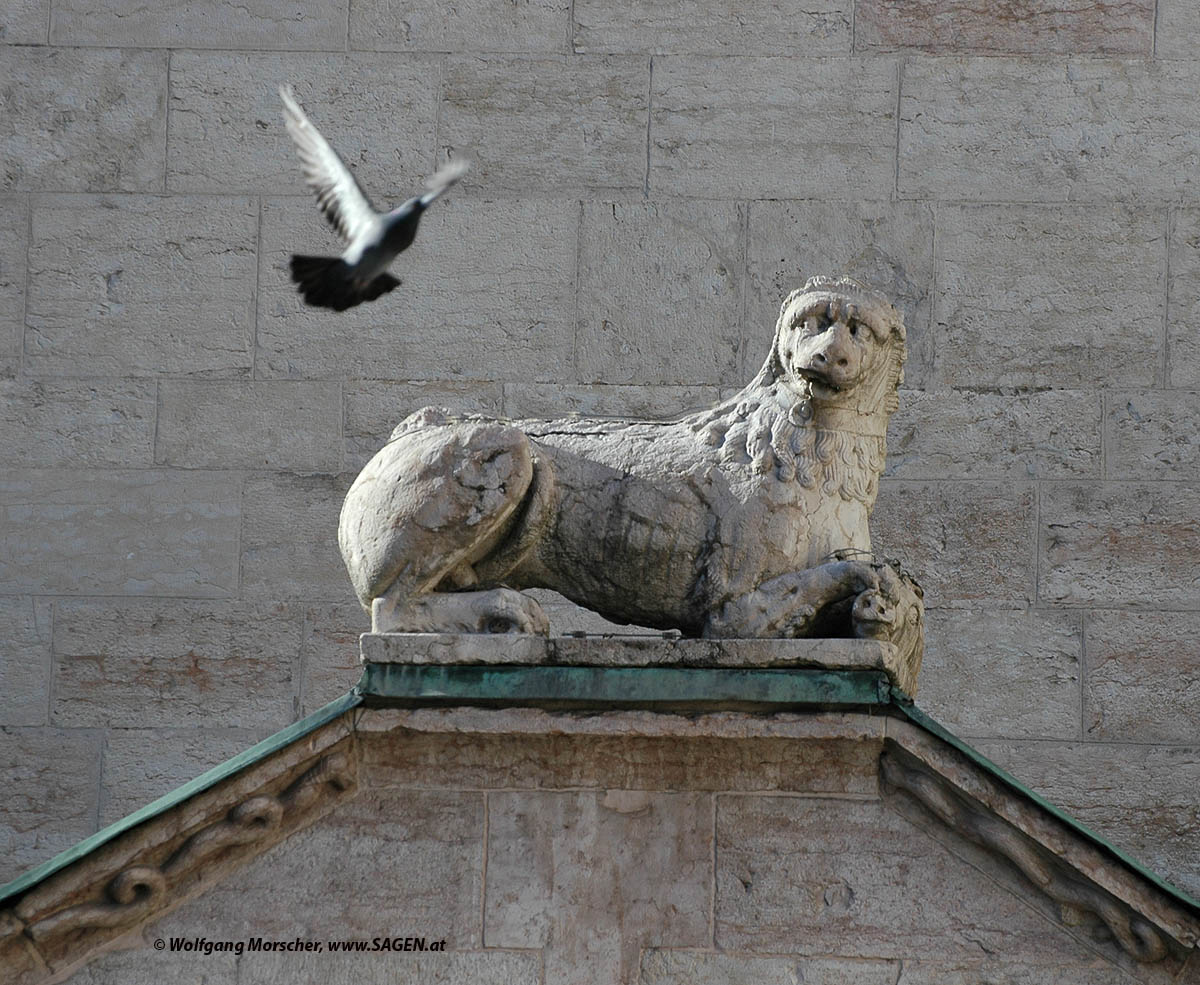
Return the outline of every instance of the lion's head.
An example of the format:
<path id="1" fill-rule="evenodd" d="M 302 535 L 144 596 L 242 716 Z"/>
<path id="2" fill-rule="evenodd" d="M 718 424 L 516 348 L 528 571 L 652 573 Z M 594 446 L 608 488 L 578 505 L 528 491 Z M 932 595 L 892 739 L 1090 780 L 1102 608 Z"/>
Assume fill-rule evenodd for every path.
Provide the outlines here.
<path id="1" fill-rule="evenodd" d="M 813 277 L 802 288 L 791 293 L 782 304 L 772 348 L 765 370 L 794 394 L 799 401 L 810 401 L 819 409 L 824 407 L 852 409 L 862 416 L 882 416 L 880 424 L 866 427 L 869 432 L 886 425 L 886 416 L 895 409 L 895 391 L 902 377 L 906 332 L 899 312 L 882 296 L 851 278 Z"/>

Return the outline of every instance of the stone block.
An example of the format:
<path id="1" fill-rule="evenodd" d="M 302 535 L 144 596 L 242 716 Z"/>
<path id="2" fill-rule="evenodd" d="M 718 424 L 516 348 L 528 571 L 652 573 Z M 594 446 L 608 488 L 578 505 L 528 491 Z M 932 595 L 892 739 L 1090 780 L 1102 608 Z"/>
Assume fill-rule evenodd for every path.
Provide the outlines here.
<path id="1" fill-rule="evenodd" d="M 155 464 L 187 468 L 289 469 L 331 473 L 339 472 L 342 455 L 341 425 L 342 411 L 341 387 L 336 383 L 278 381 L 230 382 L 204 382 L 164 380 L 159 383 L 159 412 L 155 443 Z"/>
<path id="2" fill-rule="evenodd" d="M 170 132 L 167 154 L 167 187 L 174 191 L 293 193 L 305 189 L 300 160 L 284 126 L 278 86 L 296 81 L 296 97 L 311 113 L 312 122 L 335 148 L 371 200 L 382 208 L 390 198 L 396 204 L 413 194 L 423 177 L 432 172 L 439 64 L 438 57 L 365 54 L 174 52 L 171 59 Z M 300 252 L 309 252 L 298 242 L 291 245 Z M 309 200 L 313 215 L 320 220 L 313 200 Z"/>
<path id="3" fill-rule="evenodd" d="M 715 943 L 719 950 L 785 954 L 802 942 L 806 953 L 881 959 L 920 955 L 923 959 L 978 958 L 980 951 L 1004 954 L 1006 958 L 1090 961 L 1093 952 L 1051 924 L 1022 898 L 988 879 L 921 829 L 878 801 L 824 800 L 809 798 L 728 795 L 717 797 Z"/>
<path id="4" fill-rule="evenodd" d="M 347 470 L 360 468 L 384 445 L 395 426 L 412 413 L 426 406 L 440 406 L 456 412 L 500 416 L 503 399 L 503 387 L 495 383 L 441 381 L 423 382 L 395 382 L 373 381 L 344 384 L 343 454 Z"/>
<path id="5" fill-rule="evenodd" d="M 524 789 L 589 788 L 652 791 L 688 790 L 695 791 L 766 790 L 858 797 L 873 796 L 877 790 L 879 745 L 876 741 L 809 740 L 803 741 L 744 736 L 726 741 L 705 737 L 673 735 L 643 736 L 572 734 L 470 734 L 466 732 L 421 733 L 402 729 L 362 735 L 363 774 L 373 785 L 388 786 Z"/>
<path id="6" fill-rule="evenodd" d="M 1082 616 L 1072 612 L 988 608 L 979 612 L 963 609 L 929 609 L 926 614 L 926 644 L 919 695 L 919 707 L 959 736 L 1025 736 L 1075 739 L 1080 735 L 1080 668 L 1082 656 Z"/>
<path id="7" fill-rule="evenodd" d="M 1153 54 L 1159 58 L 1194 59 L 1196 45 L 1200 43 L 1200 10 L 1188 0 L 1158 0 L 1158 23 Z"/>
<path id="8" fill-rule="evenodd" d="M 482 46 L 489 52 L 563 53 L 566 49 L 569 30 L 570 0 L 539 0 L 518 4 L 499 4 L 476 0 L 447 7 L 428 0 L 401 3 L 396 0 L 357 0 L 350 7 L 349 42 L 351 49 L 390 51 L 421 51 L 448 52 L 471 51 Z"/>
<path id="9" fill-rule="evenodd" d="M 258 728 L 228 729 L 216 727 L 190 728 L 112 728 L 106 734 L 101 781 L 99 824 L 105 826 L 117 821 L 247 749 L 270 734 L 275 723 L 269 721 Z"/>
<path id="10" fill-rule="evenodd" d="M 90 472 L 82 483 L 78 470 L 27 470 L 0 476 L 0 555 L 6 562 L 0 569 L 0 593 L 127 594 L 209 597 L 226 597 L 237 593 L 241 479 L 236 475 L 199 472 L 175 473 L 158 470 Z"/>
<path id="11" fill-rule="evenodd" d="M 10 467 L 69 466 L 95 467 L 146 466 L 152 465 L 156 407 L 155 385 L 152 381 L 70 380 L 22 380 L 0 381 L 0 456 Z"/>
<path id="12" fill-rule="evenodd" d="M 717 0 L 680 6 L 646 0 L 615 6 L 599 0 L 576 0 L 572 7 L 574 51 L 585 52 L 631 52 L 736 55 L 751 51 L 766 55 L 800 55 L 815 50 L 830 54 L 850 53 L 853 12 L 851 0 L 818 0 L 814 3 L 801 0 L 784 0 L 765 6 L 742 6 L 728 0 Z"/>
<path id="13" fill-rule="evenodd" d="M 1168 347 L 1167 358 L 1167 378 L 1171 387 L 1200 387 L 1200 339 L 1195 328 L 1200 324 L 1200 209 L 1179 209 L 1173 211 L 1170 236 L 1169 259 L 1171 275 L 1168 283 L 1167 326 Z"/>
<path id="14" fill-rule="evenodd" d="M 1196 445 L 1195 436 L 1200 425 L 1200 397 L 1197 393 L 1173 390 L 1140 390 L 1136 391 L 1118 391 L 1108 395 L 1105 420 L 1106 456 L 1106 476 L 1111 479 L 1148 480 L 1152 479 L 1181 480 L 1200 480 L 1200 450 Z"/>
<path id="15" fill-rule="evenodd" d="M 544 947 L 545 985 L 637 982 L 641 948 L 703 946 L 709 942 L 712 866 L 712 804 L 709 795 L 610 790 L 606 792 L 550 793 L 493 793 L 488 795 L 487 878 L 484 905 L 485 936 L 490 947 Z"/>
<path id="16" fill-rule="evenodd" d="M 257 369 L 265 377 L 427 380 L 563 380 L 572 377 L 573 361 L 578 204 L 559 201 L 487 201 L 453 197 L 453 192 L 424 217 L 415 245 L 392 268 L 404 285 L 383 299 L 362 305 L 331 320 L 327 311 L 305 307 L 287 273 L 288 255 L 297 249 L 318 254 L 334 252 L 334 242 L 311 199 L 281 199 L 264 201 Z"/>
<path id="17" fill-rule="evenodd" d="M 1003 956 L 945 962 L 905 959 L 895 985 L 1127 985 L 1131 980 L 1126 971 L 1097 957 L 1089 961 L 1085 959 L 1073 962 L 1067 960 L 1032 963 L 1008 960 Z"/>
<path id="18" fill-rule="evenodd" d="M 1199 179 L 1188 163 L 1200 155 L 1200 108 L 1190 96 L 1200 84 L 1200 67 L 1196 62 L 1075 58 L 1037 60 L 987 57 L 922 59 L 906 62 L 901 79 L 898 190 L 901 197 L 998 202 L 1193 199 Z M 1088 238 L 1074 231 L 1076 248 L 1086 247 Z"/>
<path id="19" fill-rule="evenodd" d="M 720 399 L 720 388 L 709 385 L 622 385 L 528 384 L 516 382 L 504 384 L 504 412 L 506 417 L 543 419 L 580 416 L 589 417 L 657 420 L 674 418 L 712 405 Z"/>
<path id="20" fill-rule="evenodd" d="M 0 128 L 0 191 L 161 191 L 163 187 L 166 108 L 167 55 L 163 52 L 113 49 L 86 49 L 7 46 L 0 66 L 0 91 L 6 92 L 4 125 Z"/>
<path id="21" fill-rule="evenodd" d="M 1041 742 L 999 739 L 974 743 L 979 750 L 1024 783 L 1150 869 L 1195 898 L 1200 892 L 1200 745 L 1162 746 L 1143 744 Z"/>
<path id="22" fill-rule="evenodd" d="M 144 944 L 125 950 L 102 954 L 92 959 L 66 981 L 67 985 L 160 985 L 168 981 L 175 985 L 212 985 L 237 982 L 239 957 L 235 954 L 226 952 L 202 953 L 173 953 L 167 950 L 155 951 L 149 942 L 154 938 L 147 937 Z M 231 927 L 224 940 L 237 939 Z M 175 935 L 192 940 L 194 936 L 186 932 Z"/>
<path id="23" fill-rule="evenodd" d="M 1200 602 L 1200 585 L 1195 576 L 1195 560 L 1200 551 L 1200 487 L 1176 483 L 1063 484 L 1046 485 L 1041 492 L 1039 598 L 1042 602 L 1100 606 L 1195 608 Z"/>
<path id="24" fill-rule="evenodd" d="M 893 961 L 801 956 L 781 956 L 763 957 L 707 951 L 648 949 L 642 953 L 640 985 L 774 985 L 785 982 L 807 985 L 895 985 L 900 965 Z M 805 942 L 797 941 L 795 949 L 804 949 Z"/>
<path id="25" fill-rule="evenodd" d="M 29 232 L 29 210 L 26 198 L 15 196 L 0 196 L 0 226 L 6 233 L 0 240 L 0 378 L 15 376 L 19 368 L 24 328 L 24 314 L 26 279 L 26 266 Z"/>
<path id="26" fill-rule="evenodd" d="M 17 45 L 39 45 L 47 42 L 47 25 L 49 18 L 49 0 L 13 0 L 7 6 L 0 21 L 0 44 Z"/>
<path id="27" fill-rule="evenodd" d="M 814 274 L 846 274 L 882 292 L 902 312 L 906 328 L 907 360 L 904 373 L 909 386 L 923 386 L 933 363 L 929 328 L 934 277 L 932 209 L 926 204 L 881 202 L 757 201 L 749 205 L 748 264 L 750 273 L 746 320 L 746 371 L 753 372 L 770 345 L 783 299 Z"/>
<path id="28" fill-rule="evenodd" d="M 340 49 L 345 43 L 346 17 L 344 5 L 322 3 L 318 0 L 296 0 L 283 8 L 266 0 L 234 3 L 229 0 L 146 5 L 138 0 L 106 0 L 100 4 L 73 0 L 55 1 L 50 27 L 50 43 L 57 45 L 126 45 L 142 47 L 286 49 Z"/>
<path id="29" fill-rule="evenodd" d="M 295 834 L 145 932 L 149 939 L 174 935 L 277 939 L 364 939 L 418 936 L 447 941 L 447 953 L 479 948 L 484 836 L 484 795 L 478 792 L 360 789 L 360 793 L 314 825 Z M 385 970 L 388 983 L 395 981 L 395 967 L 410 955 L 371 955 L 384 960 L 374 968 Z M 425 958 L 445 961 L 446 955 L 427 954 Z M 327 980 L 327 972 L 302 980 Z M 249 978 L 245 985 L 259 985 L 259 979 Z"/>
<path id="30" fill-rule="evenodd" d="M 1157 612 L 1150 614 L 1111 611 L 1090 613 L 1086 618 L 1085 730 L 1088 737 L 1113 741 L 1175 743 L 1195 742 L 1197 735 L 1196 709 L 1200 706 L 1200 617 L 1197 613 Z"/>
<path id="31" fill-rule="evenodd" d="M 0 726 L 34 726 L 48 724 L 51 663 L 51 600 L 24 596 L 0 597 Z"/>
<path id="32" fill-rule="evenodd" d="M 895 182 L 896 63 L 889 59 L 836 59 L 753 57 L 702 58 L 686 56 L 655 58 L 651 105 L 649 190 L 656 196 L 673 194 L 706 198 L 890 198 Z M 821 121 L 816 130 L 796 122 Z"/>
<path id="33" fill-rule="evenodd" d="M 1035 490 L 1030 484 L 999 482 L 905 482 L 884 479 L 880 484 L 880 493 L 871 521 L 873 551 L 878 557 L 899 559 L 924 588 L 926 607 L 953 606 L 979 607 L 981 603 L 1027 603 L 1033 599 L 1034 585 Z"/>
<path id="34" fill-rule="evenodd" d="M 1099 478 L 1101 471 L 1101 397 L 1087 390 L 1046 390 L 1029 393 L 985 393 L 962 390 L 940 390 L 933 392 L 909 390 L 900 392 L 900 404 L 889 425 L 886 477 L 906 479 L 998 479 L 1017 476 L 1046 479 Z"/>
<path id="35" fill-rule="evenodd" d="M 731 203 L 696 203 L 686 202 L 584 203 L 580 241 L 577 356 L 579 378 L 585 382 L 630 383 L 718 384 L 739 375 L 744 282 L 745 246 L 743 208 Z"/>
<path id="36" fill-rule="evenodd" d="M 278 730 L 294 719 L 294 682 L 301 630 L 299 610 L 293 606 L 234 602 L 129 599 L 125 600 L 66 600 L 56 603 L 54 633 L 54 671 L 52 721 L 59 725 L 120 728 L 233 728 Z"/>
<path id="37" fill-rule="evenodd" d="M 5 791 L 4 810 L 0 814 L 0 884 L 8 881 L 66 849 L 96 830 L 101 747 L 100 734 L 86 730 L 47 728 L 0 728 L 0 783 Z"/>
<path id="38" fill-rule="evenodd" d="M 463 985 L 467 983 L 496 983 L 500 985 L 541 985 L 541 963 L 536 952 L 502 951 L 490 949 L 405 954 L 387 953 L 356 955 L 322 953 L 314 955 L 282 954 L 247 954 L 240 960 L 238 985 L 295 985 L 296 981 L 363 983 L 385 982 L 389 985 Z M 433 934 L 425 936 L 431 941 L 438 938 Z M 112 985 L 127 985 L 123 981 Z"/>
<path id="39" fill-rule="evenodd" d="M 252 199 L 122 196 L 45 196 L 34 200 L 25 346 L 26 370 L 32 374 L 82 377 L 175 375 L 246 376 L 250 373 L 255 291 L 258 206 Z"/>
<path id="40" fill-rule="evenodd" d="M 294 475 L 280 473 L 247 477 L 243 501 L 244 519 L 241 542 L 242 590 L 247 597 L 351 602 L 354 594 L 337 545 L 337 527 L 341 504 L 354 476 Z"/>
<path id="41" fill-rule="evenodd" d="M 370 616 L 356 603 L 312 604 L 304 607 L 303 635 L 301 641 L 301 715 L 310 714 L 327 703 L 343 696 L 356 684 L 362 672 L 359 651 L 359 635 L 369 629 Z"/>
<path id="42" fill-rule="evenodd" d="M 448 57 L 438 127 L 439 157 L 449 152 L 473 161 L 469 187 L 491 193 L 588 195 L 601 190 L 630 189 L 640 193 L 645 185 L 649 66 L 647 58 L 627 56 L 568 56 L 521 59 L 500 55 Z"/>
<path id="43" fill-rule="evenodd" d="M 1112 385 L 1151 386 L 1161 378 L 1163 308 L 1166 294 L 1163 249 L 1165 214 L 1156 210 L 1106 206 L 1013 206 L 947 206 L 939 209 L 936 238 L 937 290 L 932 311 L 939 378 L 952 386 L 1061 388 Z"/>
<path id="44" fill-rule="evenodd" d="M 1082 7 L 1062 0 L 1002 0 L 982 6 L 969 0 L 864 0 L 855 6 L 855 49 L 860 50 L 914 50 L 937 54 L 1011 54 L 1044 55 L 1111 54 L 1150 55 L 1154 44 L 1155 0 L 1099 0 Z"/>

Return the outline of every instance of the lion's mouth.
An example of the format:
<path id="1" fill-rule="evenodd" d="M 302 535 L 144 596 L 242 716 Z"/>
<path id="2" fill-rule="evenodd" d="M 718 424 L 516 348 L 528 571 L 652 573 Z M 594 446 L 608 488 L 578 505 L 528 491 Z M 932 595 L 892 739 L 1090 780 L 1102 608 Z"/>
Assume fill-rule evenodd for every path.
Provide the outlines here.
<path id="1" fill-rule="evenodd" d="M 825 375 L 808 368 L 797 368 L 796 374 L 808 382 L 814 391 L 814 395 L 819 396 L 834 394 L 839 394 L 843 392 L 843 386 L 836 384 Z"/>

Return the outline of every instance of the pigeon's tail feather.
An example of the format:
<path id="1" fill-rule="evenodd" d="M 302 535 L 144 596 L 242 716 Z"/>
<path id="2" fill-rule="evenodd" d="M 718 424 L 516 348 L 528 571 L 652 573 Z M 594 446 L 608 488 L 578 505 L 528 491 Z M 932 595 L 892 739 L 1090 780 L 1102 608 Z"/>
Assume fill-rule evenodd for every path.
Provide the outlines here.
<path id="1" fill-rule="evenodd" d="M 321 257 L 293 255 L 291 259 L 291 274 L 306 302 L 313 306 L 342 311 L 366 301 L 374 300 L 399 286 L 400 281 L 386 272 L 364 285 L 353 279 L 351 267 L 338 257 Z"/>
<path id="2" fill-rule="evenodd" d="M 460 158 L 451 160 L 431 176 L 425 179 L 424 185 L 429 189 L 425 194 L 421 195 L 419 201 L 423 207 L 427 207 L 443 193 L 465 175 L 469 169 L 469 162 Z"/>

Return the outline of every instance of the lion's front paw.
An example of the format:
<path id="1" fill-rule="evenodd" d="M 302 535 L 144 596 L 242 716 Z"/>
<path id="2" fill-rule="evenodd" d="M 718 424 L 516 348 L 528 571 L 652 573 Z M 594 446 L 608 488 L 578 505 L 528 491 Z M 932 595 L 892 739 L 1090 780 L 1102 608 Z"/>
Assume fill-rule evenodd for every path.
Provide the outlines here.
<path id="1" fill-rule="evenodd" d="M 862 592 L 855 598 L 851 613 L 851 624 L 854 635 L 859 638 L 874 639 L 894 644 L 904 660 L 919 659 L 923 646 L 923 593 L 920 587 L 912 578 L 888 565 L 878 565 L 879 586 Z"/>

